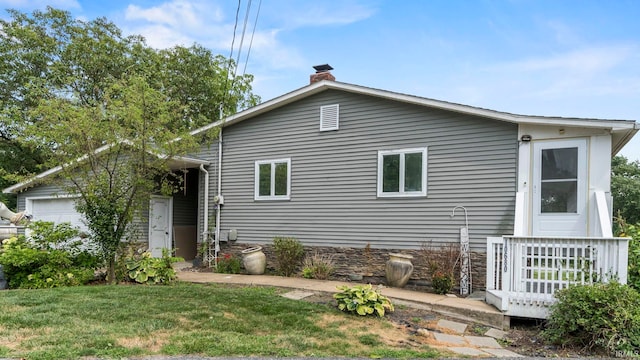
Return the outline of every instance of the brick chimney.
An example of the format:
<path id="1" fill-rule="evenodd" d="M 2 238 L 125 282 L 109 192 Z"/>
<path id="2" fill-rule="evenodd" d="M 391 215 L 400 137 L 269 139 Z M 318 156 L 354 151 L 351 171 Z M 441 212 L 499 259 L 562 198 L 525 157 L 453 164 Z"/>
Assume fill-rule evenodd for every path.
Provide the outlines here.
<path id="1" fill-rule="evenodd" d="M 326 80 L 335 81 L 335 77 L 331 74 L 330 70 L 334 70 L 331 66 L 327 64 L 313 66 L 317 73 L 310 75 L 310 84 L 324 80 Z"/>

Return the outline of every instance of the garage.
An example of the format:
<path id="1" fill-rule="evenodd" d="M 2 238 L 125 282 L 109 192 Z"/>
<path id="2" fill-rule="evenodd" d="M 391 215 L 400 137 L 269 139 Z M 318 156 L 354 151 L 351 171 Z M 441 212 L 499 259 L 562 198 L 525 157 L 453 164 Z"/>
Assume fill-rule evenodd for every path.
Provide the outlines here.
<path id="1" fill-rule="evenodd" d="M 72 226 L 80 228 L 81 231 L 87 231 L 87 226 L 86 226 L 82 215 L 75 210 L 74 198 L 26 198 L 26 211 L 33 215 L 32 221 L 45 221 L 57 223 L 69 222 Z"/>

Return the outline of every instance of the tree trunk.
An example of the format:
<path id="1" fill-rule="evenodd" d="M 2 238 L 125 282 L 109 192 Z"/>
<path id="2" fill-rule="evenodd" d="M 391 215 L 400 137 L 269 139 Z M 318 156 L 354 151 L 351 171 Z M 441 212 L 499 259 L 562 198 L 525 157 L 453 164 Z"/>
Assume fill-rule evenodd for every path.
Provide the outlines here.
<path id="1" fill-rule="evenodd" d="M 115 256 L 112 256 L 108 261 L 107 277 L 106 279 L 108 284 L 115 284 L 116 282 L 115 269 Z"/>

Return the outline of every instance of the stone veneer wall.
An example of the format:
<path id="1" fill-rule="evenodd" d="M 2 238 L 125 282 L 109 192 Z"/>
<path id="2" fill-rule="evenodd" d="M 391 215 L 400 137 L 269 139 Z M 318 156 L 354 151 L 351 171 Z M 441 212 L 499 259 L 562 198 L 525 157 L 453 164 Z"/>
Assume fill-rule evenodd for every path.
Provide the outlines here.
<path id="1" fill-rule="evenodd" d="M 323 256 L 331 256 L 334 262 L 335 270 L 331 279 L 345 281 L 349 281 L 349 274 L 363 275 L 362 283 L 385 284 L 385 268 L 386 262 L 389 258 L 389 253 L 398 253 L 412 255 L 413 259 L 414 270 L 407 287 L 431 287 L 430 275 L 425 256 L 424 250 L 401 250 L 364 248 L 326 247 L 313 247 L 305 246 L 305 255 L 310 256 L 316 253 Z M 486 277 L 486 254 L 482 252 L 471 252 L 471 273 L 473 290 L 484 290 Z M 254 244 L 228 243 L 222 242 L 221 246 L 220 257 L 224 254 L 232 254 L 240 258 L 242 250 L 255 246 Z M 272 244 L 262 245 L 267 261 L 267 273 L 275 273 L 276 265 Z M 459 274 L 459 268 L 455 269 L 456 278 Z M 456 284 L 459 284 L 459 279 L 456 279 Z M 300 267 L 298 274 L 302 271 Z M 458 291 L 458 286 L 454 292 Z"/>

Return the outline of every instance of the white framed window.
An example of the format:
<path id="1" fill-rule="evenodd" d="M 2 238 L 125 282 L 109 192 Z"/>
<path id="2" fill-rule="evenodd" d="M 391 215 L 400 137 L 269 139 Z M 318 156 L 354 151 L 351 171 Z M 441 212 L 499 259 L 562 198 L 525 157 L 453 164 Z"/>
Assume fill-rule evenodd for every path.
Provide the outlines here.
<path id="1" fill-rule="evenodd" d="M 409 197 L 426 196 L 427 192 L 427 147 L 416 148 L 386 151 L 378 151 L 378 178 L 377 185 L 378 189 L 377 193 L 378 197 Z"/>
<path id="2" fill-rule="evenodd" d="M 324 131 L 339 130 L 339 104 L 332 105 L 320 106 L 320 131 Z"/>
<path id="3" fill-rule="evenodd" d="M 290 200 L 291 170 L 291 158 L 285 158 L 283 159 L 255 161 L 255 185 L 254 200 Z"/>

